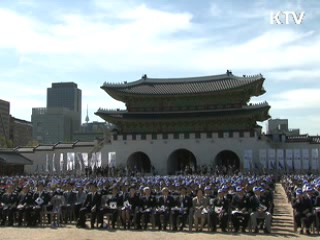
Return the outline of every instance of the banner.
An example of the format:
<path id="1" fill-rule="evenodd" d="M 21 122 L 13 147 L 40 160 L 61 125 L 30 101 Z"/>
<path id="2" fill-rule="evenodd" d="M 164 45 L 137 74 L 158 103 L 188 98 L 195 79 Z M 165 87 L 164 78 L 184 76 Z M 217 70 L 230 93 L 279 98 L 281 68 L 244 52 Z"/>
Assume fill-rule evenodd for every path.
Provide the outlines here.
<path id="1" fill-rule="evenodd" d="M 284 150 L 282 149 L 277 149 L 277 158 L 278 166 L 280 170 L 285 170 L 284 157 Z"/>
<path id="2" fill-rule="evenodd" d="M 96 165 L 96 155 L 93 151 L 91 158 L 91 164 L 90 165 L 92 169 L 93 170 Z"/>
<path id="3" fill-rule="evenodd" d="M 88 167 L 89 166 L 88 161 L 88 153 L 82 153 L 81 156 L 82 154 L 82 158 L 84 166 L 84 167 Z"/>
<path id="4" fill-rule="evenodd" d="M 268 149 L 268 155 L 269 169 L 275 169 L 277 168 L 276 163 L 276 156 L 275 149 Z"/>
<path id="5" fill-rule="evenodd" d="M 292 170 L 293 168 L 293 153 L 292 149 L 286 149 L 286 163 L 288 170 Z"/>
<path id="6" fill-rule="evenodd" d="M 260 163 L 265 170 L 267 167 L 267 153 L 266 149 L 260 149 L 259 152 L 259 157 Z"/>
<path id="7" fill-rule="evenodd" d="M 101 167 L 102 163 L 101 154 L 101 152 L 96 152 L 96 165 L 97 167 Z"/>
<path id="8" fill-rule="evenodd" d="M 111 169 L 111 167 L 115 167 L 116 163 L 116 152 L 109 152 L 108 155 L 108 165 Z"/>
<path id="9" fill-rule="evenodd" d="M 52 171 L 55 172 L 56 172 L 55 163 L 55 153 L 53 153 L 52 160 Z"/>
<path id="10" fill-rule="evenodd" d="M 75 153 L 73 152 L 71 153 L 72 159 L 71 157 L 72 161 L 72 170 L 76 170 L 76 164 Z"/>
<path id="11" fill-rule="evenodd" d="M 300 170 L 301 168 L 301 154 L 300 149 L 294 149 L 294 169 L 296 170 Z"/>
<path id="12" fill-rule="evenodd" d="M 252 150 L 245 150 L 244 153 L 244 161 L 243 165 L 244 163 L 243 168 L 247 170 L 253 169 L 252 168 L 252 154 L 253 156 Z"/>
<path id="13" fill-rule="evenodd" d="M 311 163 L 311 169 L 314 170 L 318 170 L 319 166 L 319 150 L 317 149 L 312 149 L 311 160 L 312 158 Z"/>
<path id="14" fill-rule="evenodd" d="M 68 152 L 67 155 L 67 171 L 71 171 L 75 169 L 75 153 L 73 152 Z"/>
<path id="15" fill-rule="evenodd" d="M 63 168 L 64 160 L 63 153 L 60 153 L 60 173 L 63 173 Z"/>
<path id="16" fill-rule="evenodd" d="M 76 161 L 77 159 L 76 163 L 77 162 L 79 166 L 79 170 L 82 171 L 83 167 L 81 166 L 83 165 L 82 160 L 82 154 L 79 152 L 77 152 L 76 155 Z"/>
<path id="17" fill-rule="evenodd" d="M 46 154 L 46 164 L 45 171 L 48 172 L 49 172 L 49 163 L 48 154 Z"/>
<path id="18" fill-rule="evenodd" d="M 302 168 L 305 170 L 309 170 L 309 149 L 302 149 Z"/>

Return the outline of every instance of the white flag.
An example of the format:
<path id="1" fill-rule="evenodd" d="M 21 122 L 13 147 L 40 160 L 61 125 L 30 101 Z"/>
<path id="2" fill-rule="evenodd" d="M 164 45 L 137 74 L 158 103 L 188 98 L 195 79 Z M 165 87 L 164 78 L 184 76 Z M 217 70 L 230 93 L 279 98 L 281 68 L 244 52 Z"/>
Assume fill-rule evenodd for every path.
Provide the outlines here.
<path id="1" fill-rule="evenodd" d="M 72 159 L 71 157 L 72 161 L 72 170 L 76 170 L 76 163 L 75 154 L 73 151 L 71 154 Z"/>
<path id="2" fill-rule="evenodd" d="M 46 154 L 46 166 L 45 171 L 48 172 L 49 172 L 49 163 L 48 154 Z"/>
<path id="3" fill-rule="evenodd" d="M 55 163 L 55 153 L 53 153 L 52 160 L 52 171 L 55 172 L 56 172 Z"/>
<path id="4" fill-rule="evenodd" d="M 63 167 L 64 161 L 63 153 L 60 153 L 60 173 L 64 172 L 63 171 Z"/>
<path id="5" fill-rule="evenodd" d="M 79 165 L 79 170 L 82 171 L 82 154 L 79 152 L 76 153 L 76 158 Z"/>
<path id="6" fill-rule="evenodd" d="M 88 159 L 88 153 L 82 153 L 82 157 L 83 161 L 85 167 L 88 167 L 89 166 Z"/>
<path id="7" fill-rule="evenodd" d="M 111 167 L 115 167 L 116 163 L 116 152 L 109 152 L 108 155 L 108 165 L 111 169 Z"/>
<path id="8" fill-rule="evenodd" d="M 102 163 L 101 154 L 101 152 L 96 152 L 96 157 L 97 167 L 101 167 Z"/>
<path id="9" fill-rule="evenodd" d="M 93 151 L 91 158 L 91 165 L 92 171 L 96 165 L 96 155 Z"/>
<path id="10" fill-rule="evenodd" d="M 67 155 L 67 171 L 71 171 L 72 169 L 72 164 L 73 162 L 71 152 L 68 152 Z"/>

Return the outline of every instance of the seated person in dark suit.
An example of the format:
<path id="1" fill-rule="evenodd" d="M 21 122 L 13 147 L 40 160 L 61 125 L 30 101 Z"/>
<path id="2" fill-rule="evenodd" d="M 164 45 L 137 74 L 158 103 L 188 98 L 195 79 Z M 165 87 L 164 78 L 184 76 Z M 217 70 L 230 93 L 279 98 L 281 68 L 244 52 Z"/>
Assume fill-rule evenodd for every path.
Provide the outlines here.
<path id="1" fill-rule="evenodd" d="M 180 194 L 177 198 L 175 202 L 175 208 L 172 209 L 173 231 L 177 229 L 177 220 L 178 218 L 180 223 L 179 230 L 181 231 L 184 229 L 187 218 L 188 220 L 190 210 L 192 207 L 192 199 L 187 193 L 187 189 L 185 186 L 181 186 L 180 189 Z"/>
<path id="2" fill-rule="evenodd" d="M 6 219 L 8 218 L 8 222 L 7 225 L 9 226 L 13 226 L 14 214 L 15 213 L 18 201 L 18 195 L 14 190 L 14 186 L 12 185 L 8 185 L 5 192 L 2 196 L 1 199 L 1 203 L 3 207 L 2 219 L 1 224 L 3 227 L 6 223 Z"/>
<path id="3" fill-rule="evenodd" d="M 167 225 L 170 217 L 171 209 L 172 208 L 175 206 L 175 202 L 172 196 L 169 195 L 169 189 L 166 187 L 165 186 L 162 190 L 162 196 L 158 199 L 156 207 L 155 219 L 156 225 L 157 225 L 159 230 L 161 230 L 163 225 L 163 230 L 166 230 Z M 163 221 L 161 221 L 161 216 L 163 219 Z"/>
<path id="4" fill-rule="evenodd" d="M 123 205 L 123 197 L 124 196 L 120 195 L 119 188 L 115 186 L 111 188 L 111 194 L 112 195 L 108 196 L 100 210 L 98 217 L 100 223 L 102 224 L 103 222 L 103 218 L 104 214 L 110 214 L 111 216 L 112 228 L 115 229 L 115 224 L 118 218 L 119 212 L 120 211 Z M 102 225 L 99 226 L 102 227 Z"/>
<path id="5" fill-rule="evenodd" d="M 313 205 L 311 200 L 308 196 L 303 193 L 301 189 L 297 189 L 296 192 L 296 197 L 293 199 L 292 206 L 295 210 L 294 219 L 296 223 L 298 228 L 301 228 L 300 233 L 303 234 L 302 221 L 305 225 L 306 229 L 306 232 L 309 236 L 310 232 L 310 227 L 312 223 L 314 218 L 313 213 Z"/>
<path id="6" fill-rule="evenodd" d="M 218 195 L 214 200 L 214 209 L 212 227 L 213 227 L 213 231 L 216 231 L 218 222 L 220 222 L 220 225 L 222 232 L 227 232 L 227 225 L 229 214 L 230 199 L 228 198 L 227 197 L 227 189 L 222 188 L 218 190 Z"/>
<path id="7" fill-rule="evenodd" d="M 231 210 L 232 210 L 231 214 L 231 218 L 234 228 L 234 232 L 238 232 L 241 225 L 242 228 L 242 232 L 246 232 L 246 228 L 247 228 L 250 216 L 249 209 L 251 208 L 250 204 L 250 200 L 246 194 L 245 193 L 242 187 L 238 186 L 240 187 L 236 187 L 236 193 L 233 197 L 231 203 Z"/>
<path id="8" fill-rule="evenodd" d="M 144 189 L 143 187 L 143 196 L 141 196 L 140 201 L 141 205 L 140 209 L 140 213 L 142 213 L 137 216 L 137 224 L 140 224 L 140 220 L 141 216 L 144 222 L 144 227 L 145 231 L 147 228 L 147 224 L 150 222 L 151 218 L 151 214 L 154 214 L 154 209 L 156 206 L 156 198 L 152 195 L 151 194 L 151 190 L 149 187 L 145 187 Z"/>
<path id="9" fill-rule="evenodd" d="M 79 213 L 79 217 L 77 221 L 77 227 L 83 228 L 87 228 L 86 223 L 85 225 L 86 219 L 86 215 L 87 213 L 91 213 L 91 228 L 94 228 L 94 224 L 99 213 L 101 207 L 102 199 L 102 195 L 101 191 L 98 191 L 96 184 L 92 183 L 88 183 L 88 185 L 87 185 L 89 189 L 87 196 L 82 208 L 80 209 Z M 100 224 L 102 224 L 101 221 Z"/>
<path id="10" fill-rule="evenodd" d="M 140 206 L 140 200 L 138 194 L 136 193 L 135 186 L 130 186 L 127 193 L 124 194 L 124 202 L 123 207 L 121 213 L 122 222 L 123 222 L 125 230 L 126 228 L 130 229 L 131 226 L 135 224 L 133 222 L 132 224 L 133 217 L 134 219 L 134 214 L 137 214 L 137 211 Z M 138 227 L 137 225 L 136 228 L 141 228 L 140 223 Z"/>

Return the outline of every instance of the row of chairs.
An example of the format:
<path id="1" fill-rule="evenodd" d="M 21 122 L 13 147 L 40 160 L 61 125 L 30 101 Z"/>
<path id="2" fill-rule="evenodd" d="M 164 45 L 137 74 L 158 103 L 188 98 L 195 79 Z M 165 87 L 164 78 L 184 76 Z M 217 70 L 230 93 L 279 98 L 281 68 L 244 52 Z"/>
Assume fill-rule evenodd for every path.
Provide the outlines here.
<path id="1" fill-rule="evenodd" d="M 40 214 L 40 217 L 38 225 L 44 227 L 50 226 L 53 227 L 60 227 L 64 226 L 68 224 L 75 224 L 76 222 L 74 209 L 72 207 L 68 208 L 53 209 L 49 211 L 46 207 L 42 207 Z M 194 215 L 193 217 L 194 212 L 192 208 L 191 208 L 188 215 L 185 223 L 186 225 L 183 230 L 188 230 L 186 231 L 192 232 L 194 228 Z M 132 222 L 131 227 L 137 229 L 138 226 L 137 221 L 137 208 L 131 215 L 131 220 Z M 156 230 L 156 222 L 155 215 L 151 214 L 150 218 L 150 222 L 148 225 L 148 229 Z M 233 227 L 231 219 L 231 212 L 228 215 L 227 227 L 227 231 L 230 232 L 233 230 Z M 104 220 L 108 226 L 111 226 L 112 214 L 104 214 Z M 122 214 L 118 214 L 116 225 L 116 229 L 122 229 L 123 227 L 121 219 L 121 215 Z M 173 230 L 173 216 L 174 215 L 170 214 L 168 224 L 168 230 Z M 210 228 L 211 224 L 210 217 L 208 215 L 205 226 L 208 232 L 212 230 Z M 249 232 L 252 232 L 253 230 L 251 226 L 251 222 L 250 219 L 247 228 Z M 91 220 L 91 213 L 87 213 L 87 220 Z M 144 222 L 143 216 L 140 222 Z M 178 221 L 177 225 L 179 226 L 179 217 Z M 99 223 L 96 223 L 97 228 Z M 122 211 L 119 209 L 119 213 Z M 22 218 L 25 219 L 25 216 Z"/>

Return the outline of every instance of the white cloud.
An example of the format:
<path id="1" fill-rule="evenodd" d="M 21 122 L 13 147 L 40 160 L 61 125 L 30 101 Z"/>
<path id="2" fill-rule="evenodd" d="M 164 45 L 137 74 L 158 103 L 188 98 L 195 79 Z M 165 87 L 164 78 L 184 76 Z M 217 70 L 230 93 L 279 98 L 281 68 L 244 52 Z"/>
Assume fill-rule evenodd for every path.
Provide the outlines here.
<path id="1" fill-rule="evenodd" d="M 261 71 L 279 69 L 286 67 L 295 67 L 319 61 L 320 56 L 314 54 L 314 49 L 320 48 L 320 38 L 311 31 L 303 32 L 296 30 L 284 30 L 272 29 L 241 44 L 224 45 L 220 46 L 208 45 L 212 37 L 187 36 L 183 38 L 174 38 L 172 34 L 192 30 L 195 26 L 192 21 L 192 14 L 185 12 L 179 13 L 162 11 L 150 8 L 142 4 L 130 9 L 126 8 L 113 12 L 113 22 L 104 21 L 104 19 L 97 19 L 93 16 L 87 16 L 72 14 L 58 16 L 61 20 L 59 24 L 49 24 L 41 23 L 29 17 L 23 17 L 9 10 L 0 10 L 0 28 L 5 29 L 0 42 L 0 48 L 12 48 L 17 50 L 20 54 L 24 54 L 26 60 L 28 55 L 41 54 L 46 60 L 30 60 L 35 63 L 50 68 L 80 68 L 89 64 L 97 65 L 110 70 L 117 70 L 154 67 L 161 68 L 171 67 L 179 63 L 179 67 L 212 73 L 213 66 L 218 72 L 227 68 L 246 69 L 252 66 Z M 6 21 L 10 21 L 14 24 L 7 28 Z M 305 39 L 309 41 L 308 45 L 304 44 Z"/>
<path id="2" fill-rule="evenodd" d="M 106 80 L 110 72 L 114 72 L 130 81 L 141 76 L 126 76 L 128 72 L 133 73 L 160 74 L 154 77 L 170 77 L 172 73 L 204 74 L 218 74 L 230 68 L 236 75 L 262 73 L 269 79 L 298 82 L 309 81 L 315 84 L 320 75 L 317 65 L 320 61 L 320 55 L 315 53 L 315 49 L 320 49 L 320 36 L 312 27 L 304 28 L 304 25 L 287 28 L 283 26 L 271 26 L 268 19 L 257 29 L 257 25 L 252 18 L 269 18 L 268 1 L 262 1 L 250 10 L 240 12 L 237 5 L 231 7 L 229 12 L 227 6 L 214 3 L 210 5 L 211 16 L 203 22 L 193 17 L 193 9 L 186 11 L 168 10 L 161 10 L 135 1 L 95 0 L 91 9 L 87 12 L 65 10 L 60 12 L 55 8 L 55 19 L 50 19 L 53 15 L 48 16 L 44 21 L 36 15 L 25 15 L 8 9 L 0 8 L 0 27 L 1 31 L 0 49 L 12 49 L 18 56 L 17 68 L 5 69 L 0 73 L 1 79 L 10 80 L 18 79 L 22 82 L 21 89 L 16 92 L 20 97 L 15 99 L 7 93 L 1 96 L 13 102 L 14 109 L 18 109 L 18 100 L 22 102 L 32 95 L 44 100 L 40 104 L 36 101 L 27 103 L 31 106 L 45 105 L 45 89 L 50 86 L 50 82 L 63 81 L 85 81 L 76 79 L 65 79 L 75 73 L 93 67 L 104 71 L 92 72 L 92 79 L 88 79 L 88 84 L 82 84 L 84 113 L 88 104 L 92 113 L 100 107 L 123 108 L 123 104 L 112 99 L 97 86 L 90 85 L 96 76 L 106 74 Z M 278 96 L 272 94 L 270 104 L 275 110 L 284 108 L 293 109 L 316 107 L 320 100 L 315 91 L 320 87 L 315 85 L 315 89 L 307 89 L 288 91 Z M 40 86 L 33 88 L 28 85 L 32 79 Z M 224 22 L 211 20 L 220 17 Z M 284 4 L 279 5 L 278 10 L 283 10 Z M 5 88 L 15 89 L 13 85 Z M 25 111 L 21 107 L 18 111 Z M 267 89 L 270 94 L 272 89 Z"/>
<path id="3" fill-rule="evenodd" d="M 281 81 L 285 81 L 290 82 L 288 81 L 295 82 L 302 82 L 309 83 L 315 82 L 313 83 L 318 83 L 320 78 L 320 70 L 315 69 L 311 70 L 305 69 L 307 70 L 301 69 L 296 69 L 290 70 L 292 69 L 288 70 L 282 71 L 269 72 L 268 75 L 268 79 L 272 79 L 272 80 L 277 82 Z"/>
<path id="4" fill-rule="evenodd" d="M 211 16 L 216 17 L 221 16 L 223 14 L 223 10 L 218 6 L 219 5 L 213 2 L 210 4 L 210 12 Z"/>
<path id="5" fill-rule="evenodd" d="M 270 104 L 272 108 L 277 110 L 282 109 L 288 110 L 291 109 L 318 109 L 320 105 L 320 89 L 318 88 L 315 88 L 311 89 L 298 89 L 282 92 L 276 95 L 272 95 L 271 97 Z"/>

